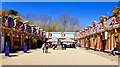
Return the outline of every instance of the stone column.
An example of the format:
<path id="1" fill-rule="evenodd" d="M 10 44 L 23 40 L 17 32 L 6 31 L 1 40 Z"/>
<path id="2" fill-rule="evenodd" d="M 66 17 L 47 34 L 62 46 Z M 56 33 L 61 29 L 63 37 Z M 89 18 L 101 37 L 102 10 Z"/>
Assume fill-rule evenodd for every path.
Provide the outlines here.
<path id="1" fill-rule="evenodd" d="M 10 49 L 15 47 L 14 46 L 13 40 L 14 42 L 13 37 L 13 31 L 10 31 L 10 37 L 11 45 Z"/>

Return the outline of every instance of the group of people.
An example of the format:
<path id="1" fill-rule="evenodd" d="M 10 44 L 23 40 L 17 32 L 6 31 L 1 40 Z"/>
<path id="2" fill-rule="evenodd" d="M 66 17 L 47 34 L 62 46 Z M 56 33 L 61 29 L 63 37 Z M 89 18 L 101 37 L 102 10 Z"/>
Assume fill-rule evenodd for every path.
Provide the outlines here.
<path id="1" fill-rule="evenodd" d="M 50 46 L 50 44 L 48 43 L 43 43 L 42 47 L 43 53 L 48 53 L 48 49 Z"/>
<path id="2" fill-rule="evenodd" d="M 42 47 L 43 53 L 48 53 L 48 48 L 52 46 L 48 43 L 43 43 Z M 62 50 L 66 50 L 67 46 L 66 44 L 62 44 L 61 46 Z M 54 44 L 52 45 L 53 51 L 56 47 L 57 48 L 58 45 Z"/>
<path id="3" fill-rule="evenodd" d="M 56 48 L 57 48 L 57 44 L 53 44 L 52 46 L 53 50 Z"/>
<path id="4" fill-rule="evenodd" d="M 62 45 L 62 50 L 66 50 L 67 46 L 66 44 L 62 44 L 61 47 Z"/>

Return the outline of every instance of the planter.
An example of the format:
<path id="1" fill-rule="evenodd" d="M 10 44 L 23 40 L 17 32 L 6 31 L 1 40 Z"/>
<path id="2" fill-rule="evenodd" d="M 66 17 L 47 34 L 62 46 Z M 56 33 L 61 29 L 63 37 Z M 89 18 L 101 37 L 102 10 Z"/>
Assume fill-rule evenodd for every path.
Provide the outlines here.
<path id="1" fill-rule="evenodd" d="M 32 48 L 36 48 L 37 46 L 37 39 L 33 39 L 32 42 Z"/>
<path id="2" fill-rule="evenodd" d="M 34 39 L 33 38 L 32 43 L 37 43 L 37 41 L 38 40 Z"/>
<path id="3" fill-rule="evenodd" d="M 86 50 L 89 50 L 89 47 L 86 47 Z"/>

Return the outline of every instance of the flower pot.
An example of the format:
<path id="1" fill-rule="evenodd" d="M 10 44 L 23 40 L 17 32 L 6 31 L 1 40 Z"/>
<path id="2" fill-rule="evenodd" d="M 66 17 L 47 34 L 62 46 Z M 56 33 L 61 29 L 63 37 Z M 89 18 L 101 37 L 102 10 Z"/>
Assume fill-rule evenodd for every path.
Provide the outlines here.
<path id="1" fill-rule="evenodd" d="M 89 47 L 86 47 L 86 50 L 89 50 Z"/>

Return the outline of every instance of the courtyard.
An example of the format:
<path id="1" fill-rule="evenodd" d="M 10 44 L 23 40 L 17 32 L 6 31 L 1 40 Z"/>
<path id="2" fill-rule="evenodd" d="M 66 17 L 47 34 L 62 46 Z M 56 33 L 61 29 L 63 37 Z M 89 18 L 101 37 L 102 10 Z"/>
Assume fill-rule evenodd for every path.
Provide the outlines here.
<path id="1" fill-rule="evenodd" d="M 42 53 L 42 49 L 36 49 L 30 50 L 26 53 L 23 53 L 23 51 L 19 51 L 16 53 L 10 53 L 10 56 L 9 57 L 5 57 L 4 54 L 0 54 L 2 57 L 0 59 L 2 59 L 2 61 L 0 61 L 1 64 L 2 62 L 2 65 L 118 65 L 118 58 L 117 54 L 116 56 L 109 56 L 109 54 L 107 53 L 105 53 L 97 51 L 90 50 L 86 50 L 83 48 L 81 48 L 77 47 L 76 49 L 72 48 L 67 48 L 67 50 L 54 50 L 50 48 L 48 53 Z"/>

